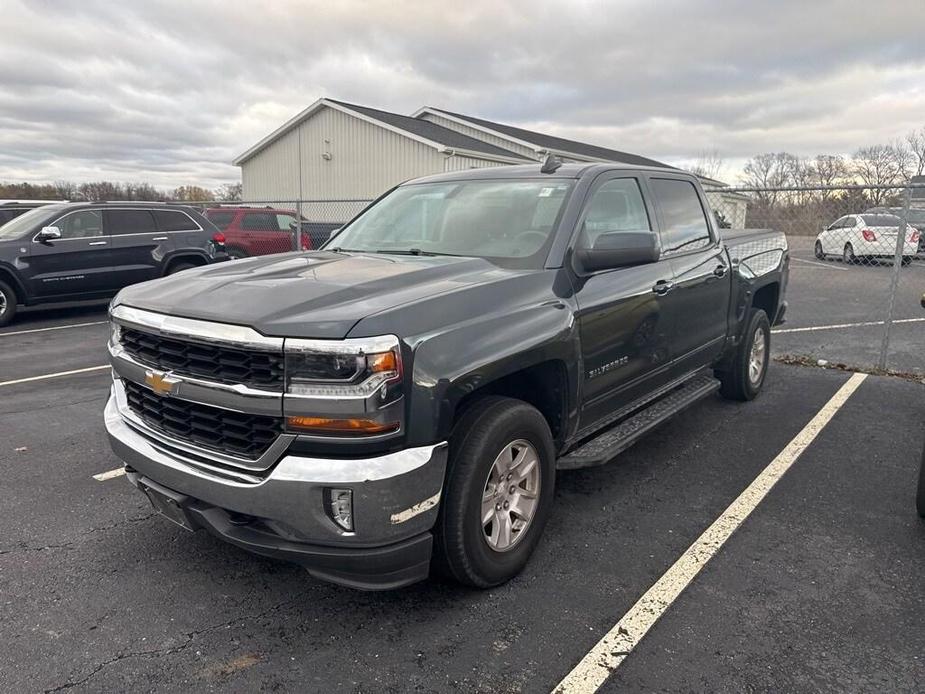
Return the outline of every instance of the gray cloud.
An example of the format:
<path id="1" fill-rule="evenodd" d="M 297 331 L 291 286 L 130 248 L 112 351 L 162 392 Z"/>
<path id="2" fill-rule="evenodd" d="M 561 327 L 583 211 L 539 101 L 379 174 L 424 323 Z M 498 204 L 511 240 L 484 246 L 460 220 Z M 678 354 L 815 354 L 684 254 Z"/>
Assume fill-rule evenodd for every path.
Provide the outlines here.
<path id="1" fill-rule="evenodd" d="M 537 128 L 675 162 L 689 161 L 705 150 L 716 150 L 733 165 L 758 152 L 786 150 L 807 156 L 822 152 L 848 152 L 862 145 L 890 140 L 925 124 L 925 6 L 920 0 L 880 3 L 838 1 L 753 3 L 617 2 L 602 0 L 566 3 L 543 0 L 505 3 L 477 0 L 450 5 L 428 2 L 160 2 L 128 3 L 12 0 L 0 17 L 0 180 L 116 179 L 147 180 L 163 186 L 197 183 L 212 186 L 239 177 L 230 159 L 320 96 L 326 95 L 403 112 L 428 104 Z"/>

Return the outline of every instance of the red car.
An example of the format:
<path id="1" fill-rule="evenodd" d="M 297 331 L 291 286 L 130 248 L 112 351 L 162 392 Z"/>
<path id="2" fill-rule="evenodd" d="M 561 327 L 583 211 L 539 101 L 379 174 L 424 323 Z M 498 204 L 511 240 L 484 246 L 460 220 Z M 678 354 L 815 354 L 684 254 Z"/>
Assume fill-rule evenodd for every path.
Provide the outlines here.
<path id="1" fill-rule="evenodd" d="M 295 230 L 299 225 L 296 214 L 292 210 L 251 207 L 216 207 L 205 210 L 205 216 L 223 232 L 227 253 L 234 258 L 239 258 L 292 251 Z M 312 250 L 311 236 L 303 228 L 300 235 L 300 250 Z"/>

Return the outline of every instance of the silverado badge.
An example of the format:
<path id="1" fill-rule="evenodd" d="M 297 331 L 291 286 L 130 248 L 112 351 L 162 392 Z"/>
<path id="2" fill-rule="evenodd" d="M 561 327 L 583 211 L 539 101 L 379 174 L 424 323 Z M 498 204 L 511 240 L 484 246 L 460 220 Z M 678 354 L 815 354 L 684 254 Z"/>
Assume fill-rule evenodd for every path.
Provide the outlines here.
<path id="1" fill-rule="evenodd" d="M 147 370 L 145 376 L 145 383 L 158 395 L 163 396 L 176 394 L 177 388 L 181 380 L 173 377 L 164 372 L 151 370 Z"/>

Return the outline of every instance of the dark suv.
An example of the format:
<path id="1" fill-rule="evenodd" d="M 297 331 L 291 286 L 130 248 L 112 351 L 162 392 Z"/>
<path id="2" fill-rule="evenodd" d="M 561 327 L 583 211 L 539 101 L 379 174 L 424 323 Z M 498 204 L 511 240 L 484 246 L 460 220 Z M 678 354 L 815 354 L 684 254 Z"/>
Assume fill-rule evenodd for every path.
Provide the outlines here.
<path id="1" fill-rule="evenodd" d="M 222 234 L 206 219 L 191 207 L 139 202 L 124 203 L 68 203 L 44 205 L 28 211 L 0 227 L 0 327 L 13 319 L 17 306 L 80 299 L 104 298 L 131 284 L 160 277 L 225 258 Z"/>

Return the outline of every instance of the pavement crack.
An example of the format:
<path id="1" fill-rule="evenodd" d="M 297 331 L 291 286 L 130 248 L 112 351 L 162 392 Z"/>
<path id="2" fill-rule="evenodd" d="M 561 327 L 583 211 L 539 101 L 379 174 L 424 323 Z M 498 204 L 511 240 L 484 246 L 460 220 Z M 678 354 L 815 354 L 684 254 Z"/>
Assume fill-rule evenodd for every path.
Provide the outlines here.
<path id="1" fill-rule="evenodd" d="M 156 511 L 140 516 L 134 517 L 107 525 L 96 528 L 92 528 L 82 533 L 75 539 L 64 543 L 50 544 L 39 546 L 20 546 L 4 549 L 0 549 L 0 555 L 29 552 L 38 552 L 56 549 L 66 549 L 76 544 L 80 540 L 96 533 L 102 532 L 126 525 L 136 523 L 142 522 L 154 516 L 158 515 Z"/>
<path id="2" fill-rule="evenodd" d="M 281 602 L 254 614 L 235 618 L 183 633 L 181 644 L 143 651 L 131 651 L 120 653 L 93 666 L 89 673 L 79 679 L 70 679 L 66 682 L 44 690 L 44 694 L 50 694 L 84 685 L 106 668 L 121 661 L 132 658 L 156 658 L 181 652 L 187 649 L 201 635 L 226 628 L 235 624 L 259 619 L 295 603 L 310 592 L 306 589 L 296 596 Z"/>

